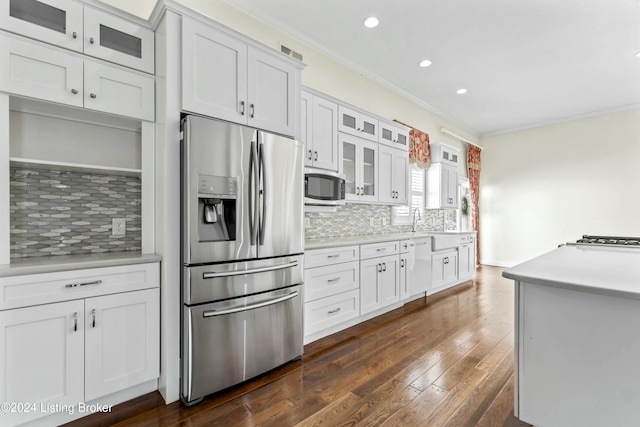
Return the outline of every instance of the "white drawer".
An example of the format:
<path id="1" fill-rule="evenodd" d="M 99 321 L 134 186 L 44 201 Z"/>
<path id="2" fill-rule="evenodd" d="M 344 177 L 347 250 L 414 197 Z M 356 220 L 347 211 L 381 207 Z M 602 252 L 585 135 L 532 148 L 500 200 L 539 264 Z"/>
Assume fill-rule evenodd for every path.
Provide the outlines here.
<path id="1" fill-rule="evenodd" d="M 397 254 L 399 253 L 399 248 L 400 246 L 399 241 L 389 241 L 391 242 L 386 242 L 371 244 L 361 245 L 360 248 L 361 259 L 366 259 Z"/>
<path id="2" fill-rule="evenodd" d="M 305 302 L 304 315 L 304 334 L 307 336 L 322 330 L 350 320 L 359 316 L 359 309 L 360 305 L 359 298 L 359 291 L 357 289 L 306 303 Z"/>
<path id="3" fill-rule="evenodd" d="M 77 299 L 150 288 L 159 287 L 159 263 L 146 263 L 141 264 L 77 270 L 6 277 L 0 278 L 0 310 Z"/>
<path id="4" fill-rule="evenodd" d="M 305 301 L 308 302 L 354 289 L 359 289 L 359 261 L 353 261 L 351 262 L 309 269 L 306 269 L 304 274 L 305 290 Z"/>
<path id="5" fill-rule="evenodd" d="M 414 246 L 414 240 L 412 239 L 408 239 L 406 240 L 402 240 L 399 242 L 400 248 L 400 253 L 407 253 L 411 251 Z"/>
<path id="6" fill-rule="evenodd" d="M 359 261 L 359 246 L 346 246 L 342 247 L 317 249 L 305 251 L 305 261 L 304 259 L 305 268 L 310 268 L 323 266 L 346 262 L 355 261 Z"/>

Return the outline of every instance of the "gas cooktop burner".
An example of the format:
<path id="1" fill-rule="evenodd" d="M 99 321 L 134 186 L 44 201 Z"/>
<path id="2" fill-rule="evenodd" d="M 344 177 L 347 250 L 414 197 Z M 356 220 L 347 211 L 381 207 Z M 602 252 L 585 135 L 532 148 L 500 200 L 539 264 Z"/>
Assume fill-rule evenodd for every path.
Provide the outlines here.
<path id="1" fill-rule="evenodd" d="M 640 238 L 636 237 L 622 237 L 600 236 L 584 235 L 582 238 L 577 240 L 575 244 L 589 244 L 604 245 L 627 246 L 640 246 Z"/>

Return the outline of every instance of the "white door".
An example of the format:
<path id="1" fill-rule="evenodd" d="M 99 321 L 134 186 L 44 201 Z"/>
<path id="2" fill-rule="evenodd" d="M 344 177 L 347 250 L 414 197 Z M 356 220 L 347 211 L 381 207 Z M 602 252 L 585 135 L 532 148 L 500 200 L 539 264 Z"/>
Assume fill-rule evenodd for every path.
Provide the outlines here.
<path id="1" fill-rule="evenodd" d="M 187 17 L 183 17 L 182 28 L 182 106 L 183 110 L 238 123 L 246 124 L 248 115 L 247 90 L 247 46 L 240 41 Z"/>
<path id="2" fill-rule="evenodd" d="M 379 258 L 371 259 L 360 261 L 360 311 L 361 315 L 371 312 L 381 307 L 378 281 L 380 280 L 379 276 L 382 271 L 382 265 Z"/>
<path id="3" fill-rule="evenodd" d="M 295 136 L 295 124 L 296 112 L 294 91 L 295 87 L 295 68 L 283 61 L 262 51 L 249 47 L 248 52 L 247 72 L 248 124 L 253 127 L 284 135 Z"/>
<path id="4" fill-rule="evenodd" d="M 411 288 L 411 294 L 415 294 L 431 290 L 433 281 L 432 272 L 431 238 L 423 238 L 414 240 L 415 248 L 415 259 L 414 268 L 412 272 Z"/>
<path id="5" fill-rule="evenodd" d="M 378 144 L 360 139 L 358 140 L 358 156 L 357 167 L 359 168 L 360 196 L 358 200 L 365 202 L 377 202 L 379 193 L 378 184 L 378 171 L 379 167 L 378 162 Z"/>
<path id="6" fill-rule="evenodd" d="M 364 114 L 360 113 L 359 118 L 359 136 L 366 139 L 373 141 L 377 143 L 379 138 L 378 135 L 379 131 L 378 127 L 379 123 L 377 119 L 371 116 Z"/>
<path id="7" fill-rule="evenodd" d="M 313 166 L 313 152 L 314 150 L 312 142 L 312 129 L 313 125 L 312 116 L 312 108 L 313 94 L 303 91 L 301 93 L 301 111 L 300 130 L 297 139 L 304 144 L 304 152 L 305 166 Z"/>
<path id="8" fill-rule="evenodd" d="M 154 121 L 154 79 L 141 73 L 126 70 L 118 67 L 105 65 L 89 60 L 85 60 L 84 71 L 85 78 L 84 83 L 84 108 L 150 121 Z"/>
<path id="9" fill-rule="evenodd" d="M 32 38 L 80 52 L 83 50 L 83 6 L 79 3 L 69 0 L 3 0 L 0 4 L 0 28 Z"/>
<path id="10" fill-rule="evenodd" d="M 379 190 L 378 199 L 380 202 L 391 203 L 396 203 L 395 194 L 394 179 L 395 173 L 394 169 L 395 165 L 395 149 L 382 145 L 378 145 L 378 151 L 379 169 L 378 178 Z"/>
<path id="11" fill-rule="evenodd" d="M 400 298 L 403 300 L 410 296 L 410 292 L 409 285 L 410 277 L 408 271 L 408 254 L 401 254 L 400 258 L 399 269 L 399 276 Z"/>
<path id="12" fill-rule="evenodd" d="M 328 100 L 315 96 L 314 95 L 312 103 L 312 126 L 311 139 L 313 142 L 313 167 L 338 171 L 338 155 L 337 104 Z"/>
<path id="13" fill-rule="evenodd" d="M 406 151 L 395 149 L 394 154 L 393 181 L 393 186 L 395 193 L 394 203 L 406 205 L 408 202 L 409 172 L 408 155 Z"/>
<path id="14" fill-rule="evenodd" d="M 0 412 L 0 425 L 13 425 L 48 414 L 41 412 L 42 405 L 46 408 L 56 404 L 73 406 L 84 400 L 84 300 L 64 302 L 4 311 L 0 312 L 0 402 L 11 402 L 36 405 L 36 411 L 10 413 L 4 411 Z"/>
<path id="15" fill-rule="evenodd" d="M 83 60 L 77 56 L 65 52 L 59 49 L 30 42 L 26 42 L 19 38 L 0 35 L 0 91 L 79 107 L 83 107 Z"/>
<path id="16" fill-rule="evenodd" d="M 339 118 L 338 129 L 340 132 L 344 132 L 356 136 L 361 136 L 360 133 L 359 123 L 360 121 L 360 114 L 356 111 L 344 106 L 340 105 L 338 108 L 338 114 Z"/>
<path id="17" fill-rule="evenodd" d="M 84 53 L 99 58 L 150 73 L 154 72 L 154 33 L 150 29 L 142 27 L 129 21 L 102 12 L 88 7 L 84 11 Z"/>
<path id="18" fill-rule="evenodd" d="M 378 283 L 380 299 L 380 306 L 384 307 L 400 301 L 399 270 L 399 257 L 395 255 L 381 258 L 380 261 L 382 264 L 382 271 L 380 274 L 380 279 Z"/>
<path id="19" fill-rule="evenodd" d="M 358 201 L 360 197 L 360 185 L 359 171 L 360 167 L 358 165 L 359 158 L 358 139 L 352 136 L 340 133 L 339 135 L 340 163 L 340 167 L 339 172 L 345 176 L 345 199 L 348 201 Z"/>
<path id="20" fill-rule="evenodd" d="M 449 208 L 453 208 L 457 207 L 457 195 L 458 175 L 456 167 L 443 164 L 442 166 L 443 182 L 443 206 Z"/>
<path id="21" fill-rule="evenodd" d="M 145 290 L 86 299 L 85 310 L 86 334 L 86 381 L 85 400 L 88 401 L 159 377 L 159 289 Z"/>

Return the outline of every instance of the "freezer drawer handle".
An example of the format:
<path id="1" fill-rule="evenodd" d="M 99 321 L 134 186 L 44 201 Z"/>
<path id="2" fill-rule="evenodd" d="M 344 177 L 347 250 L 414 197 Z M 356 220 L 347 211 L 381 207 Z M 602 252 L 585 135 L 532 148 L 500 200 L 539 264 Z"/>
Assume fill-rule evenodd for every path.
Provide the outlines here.
<path id="1" fill-rule="evenodd" d="M 250 305 L 238 307 L 222 310 L 212 310 L 203 312 L 203 316 L 204 318 L 237 313 L 272 305 L 289 300 L 298 296 L 298 291 L 294 291 L 284 296 Z"/>
<path id="2" fill-rule="evenodd" d="M 298 261 L 294 261 L 289 263 L 275 266 L 264 267 L 247 270 L 235 271 L 223 272 L 215 273 L 217 272 L 203 273 L 203 279 L 210 279 L 222 277 L 245 275 L 258 273 L 279 270 L 294 267 L 298 265 Z"/>
<path id="3" fill-rule="evenodd" d="M 82 286 L 97 285 L 102 283 L 102 280 L 95 280 L 95 281 L 80 283 L 65 284 L 65 288 L 73 288 Z"/>

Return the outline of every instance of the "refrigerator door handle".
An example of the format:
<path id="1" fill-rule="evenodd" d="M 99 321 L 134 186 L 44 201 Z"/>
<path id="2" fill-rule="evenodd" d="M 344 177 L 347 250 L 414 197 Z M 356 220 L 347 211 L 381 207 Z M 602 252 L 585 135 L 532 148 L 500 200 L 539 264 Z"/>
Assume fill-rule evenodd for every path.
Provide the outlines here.
<path id="1" fill-rule="evenodd" d="M 264 145 L 260 142 L 258 146 L 259 147 L 258 158 L 259 158 L 260 184 L 259 196 L 260 196 L 262 202 L 261 207 L 261 213 L 259 223 L 259 244 L 264 246 L 265 228 L 265 224 L 267 196 L 267 183 L 265 178 L 266 176 L 266 165 L 264 153 Z"/>
<path id="2" fill-rule="evenodd" d="M 289 300 L 298 296 L 298 291 L 294 291 L 284 296 L 268 300 L 245 306 L 241 306 L 222 310 L 211 310 L 202 312 L 204 318 L 223 315 L 231 314 L 239 312 L 247 311 L 275 304 Z"/>
<path id="3" fill-rule="evenodd" d="M 210 279 L 224 277 L 244 275 L 266 272 L 290 268 L 294 267 L 298 265 L 298 261 L 294 261 L 285 264 L 273 266 L 263 267 L 252 269 L 236 271 L 203 273 L 203 279 Z"/>
<path id="4" fill-rule="evenodd" d="M 249 217 L 250 239 L 250 243 L 253 247 L 256 243 L 258 228 L 258 205 L 257 203 L 259 190 L 258 181 L 257 151 L 256 144 L 253 140 L 251 143 L 251 148 L 249 170 Z"/>

